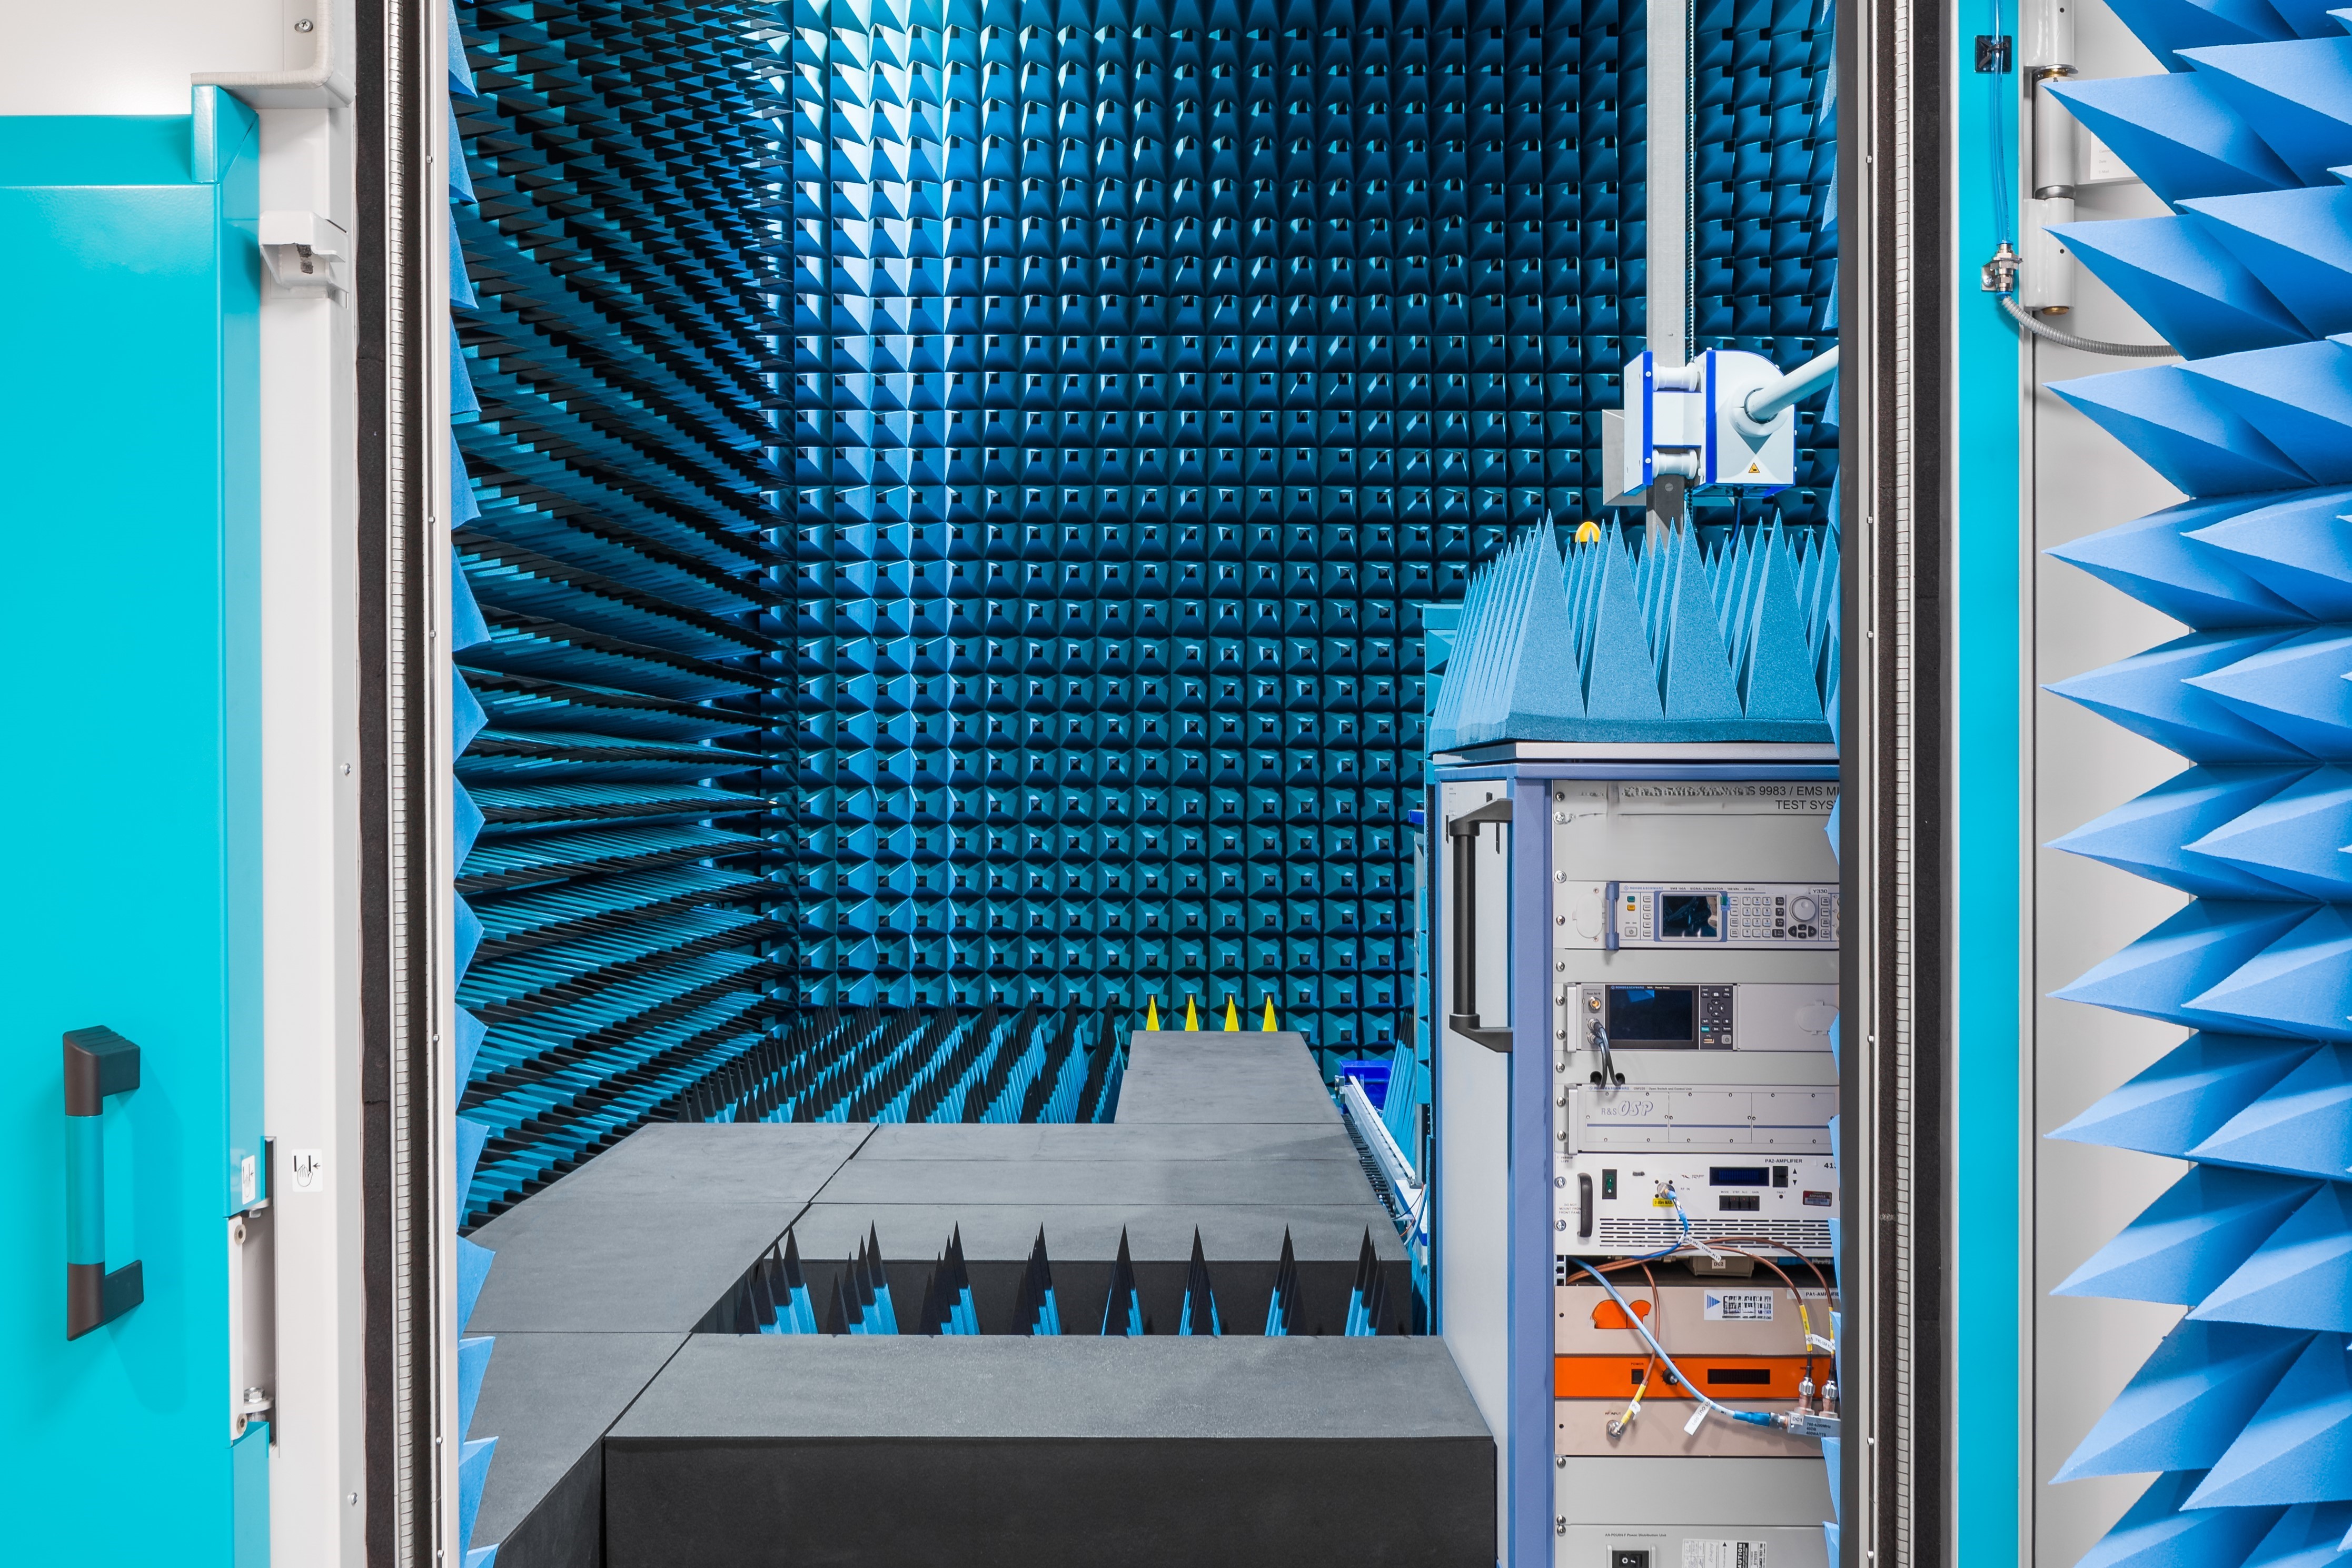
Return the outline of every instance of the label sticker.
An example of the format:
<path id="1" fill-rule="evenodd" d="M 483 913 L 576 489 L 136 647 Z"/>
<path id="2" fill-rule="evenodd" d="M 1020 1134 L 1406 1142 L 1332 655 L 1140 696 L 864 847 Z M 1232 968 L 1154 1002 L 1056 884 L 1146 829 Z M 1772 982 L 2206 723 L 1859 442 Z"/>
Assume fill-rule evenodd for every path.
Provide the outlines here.
<path id="1" fill-rule="evenodd" d="M 1826 817 L 1839 795 L 1839 784 L 1833 781 L 1760 781 L 1757 782 L 1698 782 L 1625 783 L 1612 785 L 1621 815 L 1790 815 Z"/>
<path id="2" fill-rule="evenodd" d="M 1759 1541 L 1687 1538 L 1683 1542 L 1681 1568 L 1766 1568 L 1766 1542 Z"/>
<path id="3" fill-rule="evenodd" d="M 1774 1291 L 1765 1290 L 1707 1291 L 1704 1300 L 1704 1319 L 1710 1321 L 1768 1322 L 1774 1320 Z"/>

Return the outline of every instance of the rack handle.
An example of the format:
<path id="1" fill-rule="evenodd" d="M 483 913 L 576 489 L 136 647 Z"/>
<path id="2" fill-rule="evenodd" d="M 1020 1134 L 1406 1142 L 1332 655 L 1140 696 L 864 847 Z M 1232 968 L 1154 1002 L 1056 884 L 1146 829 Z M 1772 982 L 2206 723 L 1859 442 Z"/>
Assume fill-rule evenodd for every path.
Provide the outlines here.
<path id="1" fill-rule="evenodd" d="M 1507 1025 L 1499 1028 L 1482 1026 L 1475 996 L 1475 843 L 1480 827 L 1488 823 L 1508 824 L 1512 820 L 1511 801 L 1507 798 L 1490 802 L 1445 822 L 1452 868 L 1453 903 L 1451 921 L 1454 1005 L 1447 1018 L 1447 1028 L 1500 1054 L 1509 1052 L 1513 1035 Z"/>
<path id="2" fill-rule="evenodd" d="M 67 1032 L 63 1037 L 63 1080 L 66 1124 L 66 1164 L 68 1340 L 76 1339 L 123 1315 L 143 1300 L 142 1265 L 136 1258 L 110 1272 L 104 1265 L 105 1199 L 102 1108 L 105 1098 L 135 1090 L 140 1085 L 140 1047 L 109 1028 L 99 1026 Z"/>

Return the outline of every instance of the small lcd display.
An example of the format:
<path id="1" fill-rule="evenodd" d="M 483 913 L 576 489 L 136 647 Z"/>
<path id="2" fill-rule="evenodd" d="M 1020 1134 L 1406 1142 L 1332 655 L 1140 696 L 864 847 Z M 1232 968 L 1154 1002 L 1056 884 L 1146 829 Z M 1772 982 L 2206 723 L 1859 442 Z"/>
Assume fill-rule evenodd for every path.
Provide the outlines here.
<path id="1" fill-rule="evenodd" d="M 1693 986 L 1640 986 L 1612 984 L 1607 987 L 1607 1026 L 1611 1047 L 1617 1049 L 1662 1048 L 1687 1048 L 1696 1047 L 1696 987 Z"/>
<path id="2" fill-rule="evenodd" d="M 1710 1186 L 1763 1187 L 1769 1184 L 1769 1172 L 1768 1167 L 1731 1166 L 1710 1166 Z"/>
<path id="3" fill-rule="evenodd" d="M 1711 893 L 1661 893 L 1657 897 L 1657 934 L 1661 940 L 1716 940 L 1718 935 L 1718 895 Z"/>

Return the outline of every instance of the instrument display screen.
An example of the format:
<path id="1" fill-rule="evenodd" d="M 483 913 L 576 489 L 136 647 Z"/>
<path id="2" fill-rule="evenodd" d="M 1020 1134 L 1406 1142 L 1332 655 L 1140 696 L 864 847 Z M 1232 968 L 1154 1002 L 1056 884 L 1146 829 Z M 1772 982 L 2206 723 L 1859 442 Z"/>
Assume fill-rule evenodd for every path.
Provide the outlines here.
<path id="1" fill-rule="evenodd" d="M 1607 987 L 1607 1032 L 1612 1047 L 1621 1049 L 1695 1047 L 1697 1044 L 1697 987 L 1694 985 L 1664 985 L 1655 986 L 1612 984 Z"/>

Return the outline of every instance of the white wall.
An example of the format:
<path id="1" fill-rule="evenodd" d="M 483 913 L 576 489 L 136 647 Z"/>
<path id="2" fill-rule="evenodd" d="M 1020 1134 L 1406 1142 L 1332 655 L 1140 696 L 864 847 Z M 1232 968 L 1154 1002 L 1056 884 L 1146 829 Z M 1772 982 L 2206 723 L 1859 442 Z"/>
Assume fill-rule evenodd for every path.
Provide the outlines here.
<path id="1" fill-rule="evenodd" d="M 2028 1509 L 2036 1565 L 2071 1568 L 2145 1489 L 2145 1476 L 2046 1484 L 2180 1312 L 2179 1308 L 2046 1294 L 2160 1193 L 2183 1167 L 2179 1162 L 2042 1138 L 2168 1049 L 2184 1030 L 2048 997 L 2182 905 L 2182 895 L 2077 857 L 2042 847 L 2030 862 L 2031 985 L 2036 998 L 2027 1047 L 2033 1271 L 2037 1302 L 2031 1334 Z M 2176 502 L 2180 495 L 2097 427 L 2039 384 L 2152 362 L 2097 356 L 2030 340 L 2021 353 L 2022 511 L 2037 552 Z M 2028 692 L 2031 842 L 2042 846 L 2182 770 L 2182 760 L 2055 695 Z M 2027 668 L 2037 686 L 2099 667 L 2180 634 L 2185 628 L 2065 563 L 2037 555 L 2029 581 Z M 2081 0 L 2075 64 L 2085 78 L 2147 74 L 2159 68 L 2100 0 Z M 2078 267 L 2076 309 L 2059 323 L 2074 334 L 2107 341 L 2150 342 L 2157 335 L 2107 289 Z M 2167 209 L 2142 184 L 2078 185 L 2077 221 L 2159 216 Z"/>

